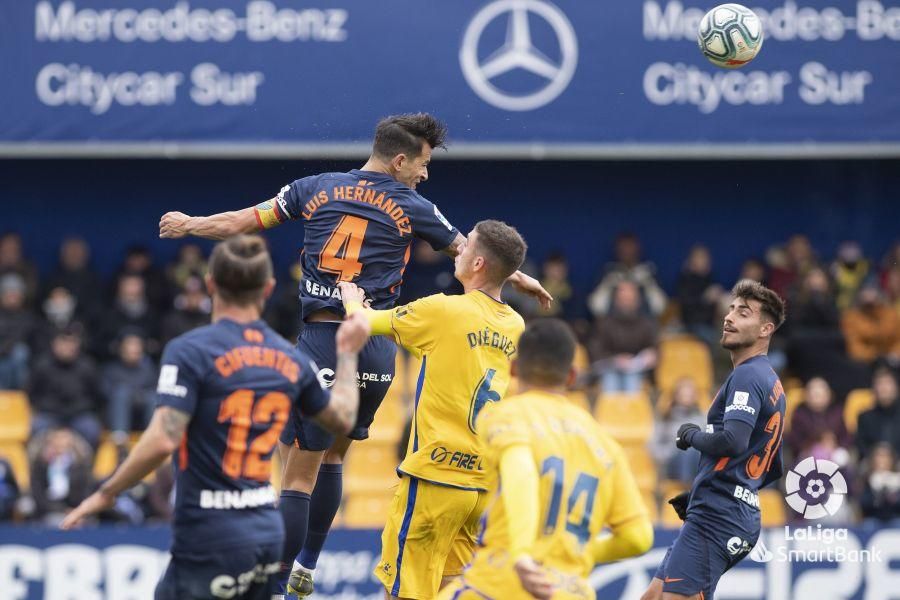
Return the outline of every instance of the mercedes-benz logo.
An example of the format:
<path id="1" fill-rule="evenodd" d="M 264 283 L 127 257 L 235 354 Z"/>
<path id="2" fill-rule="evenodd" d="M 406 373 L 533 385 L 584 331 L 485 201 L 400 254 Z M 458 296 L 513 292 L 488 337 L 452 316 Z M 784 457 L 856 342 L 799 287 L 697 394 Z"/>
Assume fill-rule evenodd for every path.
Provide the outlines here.
<path id="1" fill-rule="evenodd" d="M 499 108 L 511 111 L 523 111 L 534 110 L 551 102 L 566 89 L 575 71 L 578 56 L 577 39 L 573 27 L 563 12 L 551 3 L 541 0 L 496 0 L 481 9 L 473 18 L 465 31 L 460 52 L 461 68 L 468 84 L 485 101 Z M 547 83 L 534 92 L 524 95 L 516 95 L 503 91 L 493 84 L 491 80 L 516 69 L 521 69 L 545 79 Z M 533 45 L 528 13 L 533 13 L 549 24 L 558 40 L 561 57 L 559 63 L 550 59 Z M 487 26 L 500 15 L 508 15 L 505 44 L 483 60 L 479 60 L 478 53 L 479 41 Z"/>

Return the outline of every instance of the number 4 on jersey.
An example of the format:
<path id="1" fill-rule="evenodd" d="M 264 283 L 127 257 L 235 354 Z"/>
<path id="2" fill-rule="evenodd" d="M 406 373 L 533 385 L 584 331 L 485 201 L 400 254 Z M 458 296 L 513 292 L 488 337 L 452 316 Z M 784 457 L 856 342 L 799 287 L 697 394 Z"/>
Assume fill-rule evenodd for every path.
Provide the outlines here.
<path id="1" fill-rule="evenodd" d="M 366 219 L 349 215 L 345 215 L 338 224 L 326 243 L 321 253 L 318 270 L 336 275 L 338 282 L 349 282 L 356 278 L 362 271 L 363 265 L 359 260 L 368 223 Z"/>

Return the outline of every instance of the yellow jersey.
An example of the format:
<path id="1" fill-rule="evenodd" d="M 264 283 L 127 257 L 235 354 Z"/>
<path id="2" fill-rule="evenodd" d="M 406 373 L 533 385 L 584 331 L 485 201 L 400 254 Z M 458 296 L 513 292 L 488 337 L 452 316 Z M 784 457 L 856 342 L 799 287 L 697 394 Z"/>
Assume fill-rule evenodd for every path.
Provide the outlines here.
<path id="1" fill-rule="evenodd" d="M 509 306 L 478 290 L 450 297 L 439 293 L 391 310 L 391 329 L 395 341 L 422 359 L 415 395 L 415 410 L 407 453 L 398 470 L 407 475 L 457 488 L 486 490 L 486 480 L 481 442 L 476 433 L 476 418 L 486 405 L 500 401 L 509 386 L 511 362 L 516 353 L 518 340 L 524 328 L 524 320 Z"/>
<path id="2" fill-rule="evenodd" d="M 478 424 L 479 435 L 485 440 L 485 469 L 489 476 L 490 502 L 483 518 L 477 554 L 490 555 L 492 551 L 505 551 L 509 546 L 507 516 L 499 490 L 499 462 L 503 449 L 522 443 L 529 446 L 540 478 L 539 519 L 538 536 L 530 554 L 538 562 L 577 577 L 586 577 L 594 567 L 593 554 L 586 546 L 607 526 L 615 526 L 646 515 L 646 509 L 622 449 L 585 410 L 572 404 L 566 397 L 538 391 L 530 391 L 483 409 Z"/>

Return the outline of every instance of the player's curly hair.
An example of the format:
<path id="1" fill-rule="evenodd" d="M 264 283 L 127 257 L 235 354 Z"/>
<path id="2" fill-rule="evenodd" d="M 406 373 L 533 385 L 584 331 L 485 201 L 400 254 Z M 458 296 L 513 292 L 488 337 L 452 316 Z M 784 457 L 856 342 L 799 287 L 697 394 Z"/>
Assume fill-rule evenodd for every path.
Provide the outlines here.
<path id="1" fill-rule="evenodd" d="M 785 302 L 777 293 L 758 282 L 750 279 L 745 279 L 740 281 L 733 287 L 732 292 L 733 297 L 745 300 L 751 299 L 760 303 L 762 315 L 768 318 L 775 326 L 776 330 L 784 323 L 786 316 Z"/>
<path id="2" fill-rule="evenodd" d="M 429 113 L 412 113 L 385 117 L 377 124 L 373 146 L 373 153 L 378 157 L 389 160 L 401 153 L 413 159 L 421 154 L 423 141 L 427 143 L 432 149 L 440 147 L 445 149 L 445 140 L 447 133 L 447 125 Z"/>
<path id="3" fill-rule="evenodd" d="M 211 254 L 208 267 L 211 276 L 216 285 L 218 295 L 226 302 L 244 306 L 257 303 L 261 300 L 264 288 L 273 275 L 272 262 L 264 239 L 257 235 L 237 235 L 218 243 Z"/>
<path id="4" fill-rule="evenodd" d="M 476 242 L 478 250 L 486 254 L 487 272 L 496 283 L 501 284 L 517 271 L 524 261 L 527 249 L 527 244 L 515 228 L 497 220 L 484 220 L 477 223 L 474 229 L 478 236 Z"/>

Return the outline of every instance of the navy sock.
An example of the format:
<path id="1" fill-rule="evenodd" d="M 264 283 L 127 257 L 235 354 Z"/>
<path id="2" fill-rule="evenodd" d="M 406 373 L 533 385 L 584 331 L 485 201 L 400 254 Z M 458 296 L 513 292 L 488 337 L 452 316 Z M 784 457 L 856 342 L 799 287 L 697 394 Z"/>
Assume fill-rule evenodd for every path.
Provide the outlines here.
<path id="1" fill-rule="evenodd" d="M 309 529 L 299 559 L 300 564 L 309 569 L 314 569 L 335 516 L 340 507 L 342 496 L 342 464 L 322 464 L 319 471 L 317 482 L 311 497 L 309 513 Z"/>
<path id="2" fill-rule="evenodd" d="M 306 493 L 292 490 L 283 490 L 280 495 L 279 510 L 284 521 L 285 537 L 282 558 L 282 565 L 279 577 L 279 583 L 283 592 L 288 579 L 295 559 L 306 539 L 310 512 L 310 495 Z"/>

